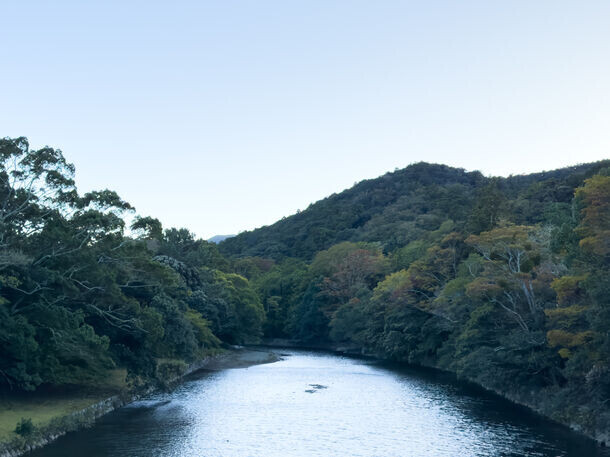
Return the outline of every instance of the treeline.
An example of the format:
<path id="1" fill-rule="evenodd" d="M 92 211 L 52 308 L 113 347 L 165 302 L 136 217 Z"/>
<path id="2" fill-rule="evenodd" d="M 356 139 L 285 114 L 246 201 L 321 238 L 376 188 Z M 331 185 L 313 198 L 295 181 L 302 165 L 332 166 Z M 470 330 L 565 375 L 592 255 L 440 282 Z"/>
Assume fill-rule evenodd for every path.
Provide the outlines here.
<path id="1" fill-rule="evenodd" d="M 609 434 L 610 420 L 610 160 L 597 163 L 526 176 L 488 179 L 477 173 L 420 163 L 371 181 L 312 205 L 309 209 L 275 224 L 225 241 L 220 246 L 222 252 L 235 256 L 234 268 L 256 286 L 266 311 L 265 335 L 295 339 L 307 344 L 325 342 L 342 343 L 385 358 L 446 369 L 529 405 L 562 422 L 576 424 L 592 434 Z"/>
<path id="2" fill-rule="evenodd" d="M 147 383 L 228 343 L 256 342 L 261 337 L 294 339 L 304 344 L 341 343 L 384 358 L 446 369 L 529 405 L 561 422 L 577 424 L 592 435 L 602 436 L 610 426 L 610 161 L 510 178 L 485 178 L 481 173 L 422 163 L 355 185 L 269 227 L 244 233 L 216 245 L 195 238 L 187 229 L 163 229 L 158 219 L 137 216 L 127 229 L 124 216 L 135 209 L 110 190 L 78 194 L 74 182 L 74 169 L 55 148 L 30 149 L 25 138 L 0 140 L 0 391 L 31 390 L 47 386 L 86 385 L 106 376 L 115 367 L 126 368 L 131 384 Z"/>
<path id="3" fill-rule="evenodd" d="M 126 368 L 131 385 L 147 383 L 181 369 L 186 363 L 214 351 L 224 343 L 255 342 L 262 334 L 264 312 L 257 294 L 245 278 L 233 272 L 228 261 L 218 253 L 216 245 L 197 239 L 186 229 L 164 230 L 157 219 L 136 217 L 127 236 L 124 216 L 135 210 L 114 192 L 107 190 L 79 194 L 75 186 L 73 165 L 67 162 L 60 151 L 49 147 L 33 151 L 25 138 L 0 139 L 0 392 L 32 390 L 42 387 L 99 384 L 115 367 Z"/>

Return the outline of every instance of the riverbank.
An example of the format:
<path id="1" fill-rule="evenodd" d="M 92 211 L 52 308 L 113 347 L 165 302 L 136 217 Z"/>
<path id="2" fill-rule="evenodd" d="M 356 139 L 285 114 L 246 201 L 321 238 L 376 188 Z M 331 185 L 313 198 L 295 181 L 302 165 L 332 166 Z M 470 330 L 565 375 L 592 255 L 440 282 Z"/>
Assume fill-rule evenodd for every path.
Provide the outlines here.
<path id="1" fill-rule="evenodd" d="M 561 408 L 553 408 L 548 405 L 555 405 L 559 403 L 556 398 L 556 392 L 533 391 L 523 392 L 510 392 L 488 384 L 481 383 L 477 379 L 465 378 L 458 378 L 457 373 L 432 364 L 420 365 L 429 369 L 439 370 L 450 374 L 463 381 L 467 381 L 499 396 L 513 403 L 525 407 L 539 415 L 556 423 L 566 426 L 572 430 L 593 440 L 605 448 L 610 442 L 610 429 L 602 425 L 610 422 L 610 411 L 606 410 L 605 418 L 595 418 L 588 405 L 563 404 Z M 326 342 L 301 342 L 296 340 L 280 339 L 272 339 L 264 341 L 260 347 L 304 349 L 322 350 L 348 356 L 365 357 L 381 361 L 388 361 L 410 365 L 406 362 L 396 361 L 379 354 L 370 353 L 357 345 Z"/>
<path id="2" fill-rule="evenodd" d="M 455 457 L 461 454 L 471 456 L 610 457 L 609 453 L 597 448 L 593 442 L 493 395 L 466 383 L 454 382 L 448 374 L 391 363 L 378 363 L 365 357 L 346 357 L 326 351 L 274 349 L 285 361 L 244 369 L 201 372 L 187 379 L 171 392 L 158 392 L 102 418 L 92 427 L 63 437 L 26 457 L 136 457 L 165 456 L 188 457 L 215 456 L 233 457 L 252 456 L 278 457 L 317 456 Z"/>
<path id="3" fill-rule="evenodd" d="M 218 354 L 210 355 L 189 365 L 184 364 L 182 369 L 167 376 L 159 386 L 142 388 L 131 391 L 127 388 L 123 375 L 121 380 L 118 372 L 113 380 L 98 391 L 94 391 L 56 394 L 52 396 L 31 395 L 18 398 L 3 399 L 0 403 L 0 457 L 17 457 L 25 454 L 34 449 L 44 446 L 67 433 L 91 426 L 97 419 L 142 397 L 161 387 L 170 388 L 178 384 L 186 377 L 201 370 L 218 370 L 244 368 L 255 365 L 275 362 L 281 359 L 275 353 L 259 349 L 236 347 Z M 25 436 L 14 434 L 15 427 L 21 418 L 32 419 L 33 431 Z"/>
<path id="4" fill-rule="evenodd" d="M 200 364 L 194 364 L 194 368 L 188 374 L 204 369 L 214 371 L 229 369 L 245 368 L 256 365 L 272 363 L 282 359 L 275 353 L 259 349 L 238 347 L 229 352 L 220 356 L 208 358 Z"/>

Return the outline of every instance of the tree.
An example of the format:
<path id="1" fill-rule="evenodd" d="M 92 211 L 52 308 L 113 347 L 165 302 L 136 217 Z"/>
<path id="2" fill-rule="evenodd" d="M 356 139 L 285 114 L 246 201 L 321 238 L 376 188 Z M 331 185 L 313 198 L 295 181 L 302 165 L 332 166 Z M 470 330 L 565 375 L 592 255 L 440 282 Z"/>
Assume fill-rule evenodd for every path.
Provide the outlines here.
<path id="1" fill-rule="evenodd" d="M 507 201 L 506 197 L 499 188 L 499 180 L 493 179 L 485 186 L 478 191 L 475 206 L 469 218 L 469 228 L 474 233 L 478 233 L 491 230 L 496 227 L 502 215 L 506 213 L 506 209 Z"/>
<path id="2" fill-rule="evenodd" d="M 581 236 L 580 245 L 584 251 L 600 258 L 607 262 L 610 255 L 610 176 L 595 175 L 595 176 L 585 181 L 585 185 L 576 190 L 576 198 L 580 201 L 583 206 L 581 211 L 582 215 L 581 221 L 577 229 L 578 234 Z"/>
<path id="3" fill-rule="evenodd" d="M 515 226 L 509 225 L 476 235 L 472 235 L 465 241 L 478 252 L 485 261 L 484 270 L 468 287 L 469 295 L 482 298 L 506 311 L 506 315 L 518 325 L 529 342 L 540 344 L 544 343 L 539 334 L 543 321 L 544 297 L 548 295 L 551 280 L 558 272 L 558 267 L 550 256 L 548 231 L 526 226 Z"/>
<path id="4" fill-rule="evenodd" d="M 343 242 L 319 253 L 312 262 L 311 271 L 319 282 L 318 286 L 321 294 L 325 299 L 325 304 L 322 309 L 330 320 L 339 307 L 346 304 L 353 298 L 361 298 L 370 293 L 377 283 L 387 271 L 389 265 L 387 259 L 378 247 L 372 245 Z"/>

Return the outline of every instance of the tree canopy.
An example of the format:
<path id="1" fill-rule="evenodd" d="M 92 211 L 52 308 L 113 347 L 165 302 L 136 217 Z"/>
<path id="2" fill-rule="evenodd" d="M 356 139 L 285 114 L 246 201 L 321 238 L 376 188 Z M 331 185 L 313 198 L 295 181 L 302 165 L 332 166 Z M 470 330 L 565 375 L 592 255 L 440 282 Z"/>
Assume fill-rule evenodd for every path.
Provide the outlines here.
<path id="1" fill-rule="evenodd" d="M 266 327 L 266 337 L 290 337 L 309 345 L 315 342 L 348 346 L 379 357 L 442 368 L 534 406 L 555 418 L 578 416 L 600 428 L 609 426 L 610 377 L 610 180 L 608 161 L 547 172 L 506 178 L 487 178 L 478 173 L 421 163 L 362 183 L 314 204 L 306 210 L 270 226 L 238 235 L 220 244 L 220 250 L 242 264 L 273 263 L 273 268 L 256 270 L 256 284 L 274 325 Z M 298 261 L 299 269 L 284 270 Z M 282 279 L 283 287 L 271 287 Z"/>
<path id="2" fill-rule="evenodd" d="M 85 385 L 107 375 L 113 367 L 127 368 L 132 384 L 148 383 L 164 375 L 163 360 L 186 364 L 226 344 L 256 342 L 263 338 L 288 338 L 304 344 L 339 344 L 383 358 L 441 368 L 531 405 L 559 420 L 574 416 L 588 427 L 607 428 L 610 422 L 610 162 L 606 161 L 535 174 L 496 179 L 441 165 L 420 163 L 353 186 L 273 225 L 232 237 L 217 245 L 198 238 L 186 228 L 167 228 L 152 216 L 136 215 L 128 228 L 124 216 L 136 210 L 111 189 L 79 194 L 74 181 L 75 169 L 56 148 L 31 149 L 25 138 L 0 139 L 0 391 L 32 390 L 47 386 Z"/>
<path id="3" fill-rule="evenodd" d="M 135 209 L 112 191 L 106 190 L 79 194 L 74 183 L 75 168 L 67 162 L 59 150 L 47 147 L 37 150 L 30 149 L 26 138 L 0 140 L 0 361 L 0 390 L 32 390 L 42 385 L 87 384 L 105 376 L 115 366 L 127 368 L 133 381 L 153 379 L 158 359 L 169 358 L 191 361 L 221 345 L 221 340 L 239 343 L 256 339 L 261 335 L 264 315 L 258 296 L 247 279 L 229 271 L 228 262 L 219 254 L 215 245 L 195 238 L 187 229 L 163 229 L 159 221 L 150 217 L 137 217 L 128 232 L 122 215 Z"/>

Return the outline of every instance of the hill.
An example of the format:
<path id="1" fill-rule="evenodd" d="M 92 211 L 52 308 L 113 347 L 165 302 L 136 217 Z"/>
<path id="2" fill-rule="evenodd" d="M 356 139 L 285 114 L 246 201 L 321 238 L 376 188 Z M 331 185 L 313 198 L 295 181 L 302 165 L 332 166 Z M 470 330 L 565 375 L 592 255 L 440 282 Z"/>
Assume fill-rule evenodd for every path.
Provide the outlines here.
<path id="1" fill-rule="evenodd" d="M 288 338 L 301 345 L 339 345 L 380 358 L 440 368 L 477 383 L 603 441 L 610 439 L 610 160 L 534 174 L 497 178 L 441 165 L 421 163 L 363 182 L 311 205 L 305 211 L 265 227 L 230 238 L 217 245 L 197 238 L 186 228 L 164 228 L 155 217 L 134 217 L 128 235 L 124 215 L 135 209 L 110 189 L 79 194 L 74 181 L 74 167 L 55 148 L 30 149 L 26 138 L 0 139 L 0 290 L 0 394 L 10 398 L 28 393 L 79 392 L 116 385 L 135 389 L 162 384 L 182 372 L 188 364 L 220 350 L 225 345 L 255 343 L 262 338 Z M 0 414 L 5 432 L 39 426 L 26 421 L 19 427 L 12 415 Z"/>
<path id="2" fill-rule="evenodd" d="M 260 229 L 241 234 L 218 245 L 223 253 L 232 257 L 233 268 L 252 282 L 266 311 L 265 337 L 293 339 L 305 345 L 338 345 L 376 357 L 445 369 L 601 440 L 610 440 L 610 259 L 610 160 L 544 172 L 498 179 L 441 165 L 419 163 L 360 184 L 311 205 L 307 210 Z"/>
<path id="3" fill-rule="evenodd" d="M 442 165 L 417 163 L 374 179 L 362 181 L 351 188 L 312 204 L 304 211 L 281 220 L 272 225 L 242 233 L 220 243 L 219 250 L 227 256 L 256 256 L 272 258 L 295 257 L 311 261 L 315 253 L 343 241 L 380 242 L 387 252 L 406 245 L 426 231 L 437 229 L 443 221 L 448 218 L 464 226 L 472 216 L 471 212 L 485 189 L 491 184 L 507 197 L 506 206 L 498 209 L 501 214 L 517 210 L 516 223 L 541 222 L 543 209 L 550 204 L 570 202 L 576 187 L 598 170 L 608 166 L 610 161 L 602 161 L 557 170 L 505 178 L 487 178 L 477 171 L 471 172 Z M 524 199 L 528 200 L 527 208 L 516 209 Z"/>
<path id="4" fill-rule="evenodd" d="M 230 234 L 232 235 L 216 235 L 208 239 L 207 241 L 211 243 L 215 243 L 217 244 L 227 239 L 234 237 L 236 235 Z"/>

